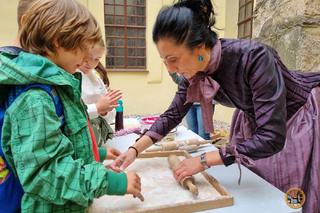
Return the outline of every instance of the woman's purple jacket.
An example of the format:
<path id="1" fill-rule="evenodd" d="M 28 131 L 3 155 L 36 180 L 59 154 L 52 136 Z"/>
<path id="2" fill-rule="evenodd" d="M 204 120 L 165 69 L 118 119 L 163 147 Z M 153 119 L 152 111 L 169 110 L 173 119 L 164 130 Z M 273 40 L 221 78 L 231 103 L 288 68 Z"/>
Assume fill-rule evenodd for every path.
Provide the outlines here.
<path id="1" fill-rule="evenodd" d="M 238 108 L 244 112 L 251 122 L 254 122 L 256 129 L 252 137 L 241 143 L 236 144 L 236 148 L 237 152 L 250 158 L 254 159 L 266 158 L 280 151 L 284 146 L 286 134 L 286 122 L 306 101 L 313 87 L 320 86 L 320 73 L 312 72 L 304 73 L 296 71 L 289 71 L 281 61 L 275 50 L 268 46 L 258 42 L 250 40 L 241 40 L 221 39 L 221 57 L 218 69 L 209 76 L 220 84 L 220 88 L 213 100 L 223 105 L 229 107 Z M 193 103 L 186 103 L 186 95 L 189 82 L 185 79 L 180 85 L 170 106 L 151 127 L 145 134 L 152 138 L 154 142 L 159 140 L 180 123 Z M 219 152 L 225 165 L 229 165 L 233 163 L 235 159 L 232 153 Z"/>

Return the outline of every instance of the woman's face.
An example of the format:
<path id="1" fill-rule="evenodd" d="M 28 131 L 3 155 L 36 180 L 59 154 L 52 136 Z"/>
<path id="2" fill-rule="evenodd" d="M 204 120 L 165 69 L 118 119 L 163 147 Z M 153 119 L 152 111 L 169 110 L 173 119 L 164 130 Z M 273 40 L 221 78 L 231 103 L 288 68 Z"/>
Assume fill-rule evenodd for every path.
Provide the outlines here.
<path id="1" fill-rule="evenodd" d="M 96 44 L 96 46 L 95 44 L 91 50 L 89 50 L 89 57 L 85 58 L 84 62 L 80 68 L 81 71 L 85 74 L 87 74 L 91 72 L 98 64 L 104 53 L 105 49 L 103 46 Z"/>
<path id="2" fill-rule="evenodd" d="M 177 45 L 175 41 L 169 38 L 163 38 L 158 41 L 156 45 L 159 52 L 160 56 L 163 60 L 164 64 L 166 65 L 167 69 L 170 73 L 177 73 L 183 76 L 188 79 L 192 78 L 197 72 L 202 71 L 207 67 L 208 60 L 203 61 L 199 61 L 198 58 L 199 55 L 203 55 L 204 47 L 197 47 L 192 50 L 188 48 L 183 44 Z"/>

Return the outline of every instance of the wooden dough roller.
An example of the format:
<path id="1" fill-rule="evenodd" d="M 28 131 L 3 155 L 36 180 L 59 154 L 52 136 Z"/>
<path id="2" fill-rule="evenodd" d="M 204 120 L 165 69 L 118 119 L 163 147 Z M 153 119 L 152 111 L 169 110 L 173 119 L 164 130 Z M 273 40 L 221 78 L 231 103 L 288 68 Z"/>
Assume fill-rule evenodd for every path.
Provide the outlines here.
<path id="1" fill-rule="evenodd" d="M 201 141 L 197 139 L 188 139 L 190 140 L 186 140 L 169 142 L 162 143 L 160 146 L 156 147 L 152 147 L 146 150 L 146 152 L 165 151 L 177 150 L 181 150 L 192 151 L 197 149 L 201 145 L 202 145 L 214 142 L 211 140 L 207 140 Z"/>
<path id="2" fill-rule="evenodd" d="M 203 145 L 207 144 L 212 143 L 215 141 L 213 140 L 200 140 L 196 138 L 192 138 L 194 139 L 190 139 L 178 141 L 167 142 L 170 143 L 175 143 L 181 145 Z"/>
<path id="3" fill-rule="evenodd" d="M 180 184 L 184 187 L 191 191 L 193 195 L 197 196 L 199 194 L 197 186 L 195 184 L 195 180 L 193 176 L 188 176 L 190 177 L 186 177 L 180 181 Z M 171 170 L 173 170 L 180 162 L 179 158 L 175 155 L 169 155 L 168 160 Z"/>
<path id="4" fill-rule="evenodd" d="M 182 150 L 191 151 L 195 150 L 200 146 L 196 145 L 184 145 L 182 146 L 178 144 L 170 142 L 166 143 L 164 143 L 159 146 L 154 146 L 147 149 L 146 152 L 150 152 L 163 151 L 178 150 Z"/>

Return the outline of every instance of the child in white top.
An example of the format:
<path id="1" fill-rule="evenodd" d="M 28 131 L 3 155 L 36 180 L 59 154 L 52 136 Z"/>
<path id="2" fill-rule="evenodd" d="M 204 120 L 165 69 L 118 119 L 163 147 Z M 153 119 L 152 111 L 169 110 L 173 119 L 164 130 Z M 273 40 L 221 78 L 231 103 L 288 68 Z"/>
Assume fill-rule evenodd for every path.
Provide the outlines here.
<path id="1" fill-rule="evenodd" d="M 87 106 L 87 111 L 89 115 L 90 119 L 96 118 L 100 115 L 103 115 L 103 118 L 109 123 L 114 122 L 115 116 L 115 111 L 114 107 L 116 107 L 118 103 L 112 104 L 111 94 L 113 93 L 108 92 L 107 87 L 99 76 L 99 73 L 94 69 L 87 73 L 82 72 L 82 98 L 84 102 Z M 100 112 L 98 112 L 98 107 Z"/>
<path id="2" fill-rule="evenodd" d="M 113 132 L 109 125 L 109 124 L 113 122 L 115 118 L 115 109 L 118 105 L 118 101 L 121 97 L 122 93 L 118 90 L 113 91 L 108 89 L 109 83 L 105 70 L 101 63 L 99 62 L 105 51 L 105 47 L 104 44 L 98 44 L 94 46 L 93 45 L 90 58 L 86 59 L 82 66 L 80 68 L 82 75 L 82 99 L 87 106 L 87 111 L 94 130 L 97 142 L 99 146 L 103 145 L 107 139 L 112 137 Z M 105 82 L 97 75 L 99 74 L 100 73 L 105 76 Z M 98 73 L 95 69 L 99 70 L 99 73 Z"/>

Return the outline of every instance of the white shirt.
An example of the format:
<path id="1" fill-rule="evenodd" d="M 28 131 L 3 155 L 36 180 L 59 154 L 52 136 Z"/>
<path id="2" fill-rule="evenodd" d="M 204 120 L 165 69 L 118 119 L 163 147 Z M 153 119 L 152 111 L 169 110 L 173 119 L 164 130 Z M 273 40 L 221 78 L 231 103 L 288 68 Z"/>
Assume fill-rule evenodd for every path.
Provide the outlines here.
<path id="1" fill-rule="evenodd" d="M 96 104 L 101 97 L 107 94 L 107 90 L 102 80 L 97 74 L 95 70 L 92 70 L 89 74 L 85 74 L 81 72 L 82 76 L 82 90 L 81 95 L 84 102 L 87 106 L 87 111 L 89 115 L 90 119 L 92 119 L 98 117 L 99 115 L 97 111 Z M 113 123 L 115 118 L 116 112 L 114 108 L 113 110 L 107 113 L 107 115 L 103 116 L 102 117 L 109 123 Z"/>

